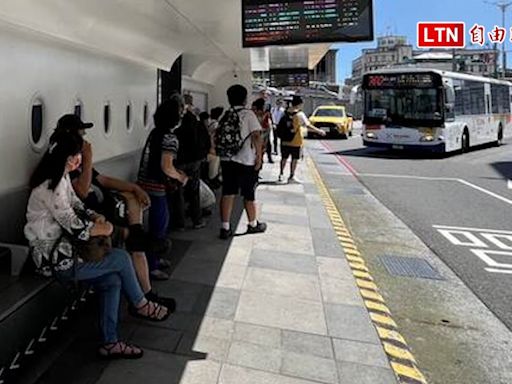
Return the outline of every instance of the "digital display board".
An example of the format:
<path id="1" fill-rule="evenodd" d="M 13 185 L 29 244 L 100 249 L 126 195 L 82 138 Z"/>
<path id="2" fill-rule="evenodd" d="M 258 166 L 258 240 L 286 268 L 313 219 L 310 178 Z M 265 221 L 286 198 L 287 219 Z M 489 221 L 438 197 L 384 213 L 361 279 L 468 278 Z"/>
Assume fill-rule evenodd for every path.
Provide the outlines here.
<path id="1" fill-rule="evenodd" d="M 284 45 L 308 43 L 373 41 L 373 4 L 371 0 L 242 0 L 243 40 L 243 47 L 258 47 L 272 45 Z"/>
<path id="2" fill-rule="evenodd" d="M 404 74 L 385 74 L 365 75 L 363 82 L 363 87 L 366 89 L 370 89 L 374 88 L 378 89 L 387 88 L 433 88 L 442 85 L 440 77 L 432 73 L 408 73 Z"/>
<path id="3" fill-rule="evenodd" d="M 270 86 L 275 87 L 309 87 L 309 72 L 308 68 L 290 68 L 288 69 L 270 69 L 269 73 L 270 81 Z"/>

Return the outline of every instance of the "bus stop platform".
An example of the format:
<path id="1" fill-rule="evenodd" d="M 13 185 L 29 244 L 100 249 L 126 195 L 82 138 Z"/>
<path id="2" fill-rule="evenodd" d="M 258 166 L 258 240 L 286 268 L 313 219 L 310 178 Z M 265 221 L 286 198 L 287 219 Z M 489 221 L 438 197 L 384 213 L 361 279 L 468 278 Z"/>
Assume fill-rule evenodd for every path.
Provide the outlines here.
<path id="1" fill-rule="evenodd" d="M 132 319 L 123 314 L 121 335 L 145 349 L 143 359 L 131 361 L 99 362 L 94 357 L 98 332 L 87 320 L 56 360 L 38 379 L 37 383 L 140 384 L 318 384 L 393 384 L 397 382 L 381 342 L 358 289 L 351 269 L 324 206 L 310 166 L 303 162 L 299 165 L 301 184 L 277 184 L 279 162 L 265 164 L 257 194 L 262 220 L 269 224 L 266 234 L 245 235 L 247 220 L 240 207 L 235 212 L 240 218 L 235 236 L 229 242 L 218 239 L 219 219 L 215 211 L 206 229 L 173 234 L 172 268 L 171 280 L 155 284 L 159 294 L 176 297 L 178 303 L 177 312 L 164 323 L 150 323 Z"/>

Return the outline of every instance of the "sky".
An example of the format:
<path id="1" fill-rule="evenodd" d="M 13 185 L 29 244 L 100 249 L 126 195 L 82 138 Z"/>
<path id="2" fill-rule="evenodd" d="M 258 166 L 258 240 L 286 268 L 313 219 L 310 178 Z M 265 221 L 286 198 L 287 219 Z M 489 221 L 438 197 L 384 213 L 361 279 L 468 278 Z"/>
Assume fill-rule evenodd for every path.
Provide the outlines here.
<path id="1" fill-rule="evenodd" d="M 501 12 L 498 8 L 487 3 L 483 0 L 374 0 L 375 37 L 394 34 L 407 36 L 411 44 L 416 48 L 416 24 L 420 21 L 462 21 L 466 23 L 467 42 L 469 34 L 468 30 L 476 23 L 485 26 L 488 32 L 496 25 L 501 25 L 502 19 Z M 350 77 L 352 60 L 360 56 L 362 48 L 376 47 L 376 41 L 369 43 L 352 43 L 334 44 L 339 50 L 337 75 L 339 84 L 343 82 L 346 77 Z M 512 6 L 508 9 L 506 26 L 509 31 L 507 41 L 510 37 L 510 29 L 512 25 Z M 509 65 L 511 62 L 512 56 L 509 51 L 508 56 Z M 507 51 L 511 49 L 510 41 L 506 46 Z"/>

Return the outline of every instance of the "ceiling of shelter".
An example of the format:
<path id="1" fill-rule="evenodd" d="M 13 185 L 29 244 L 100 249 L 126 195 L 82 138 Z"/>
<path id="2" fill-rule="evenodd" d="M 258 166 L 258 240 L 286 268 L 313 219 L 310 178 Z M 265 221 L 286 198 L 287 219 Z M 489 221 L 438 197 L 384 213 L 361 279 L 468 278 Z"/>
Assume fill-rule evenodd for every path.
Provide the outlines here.
<path id="1" fill-rule="evenodd" d="M 180 54 L 202 55 L 211 63 L 218 61 L 221 66 L 229 65 L 231 70 L 250 70 L 249 52 L 241 48 L 241 2 L 237 0 L 216 0 L 205 5 L 204 0 L 59 0 L 2 0 L 0 4 L 0 20 L 11 25 L 19 26 L 72 43 L 167 70 Z"/>
<path id="2" fill-rule="evenodd" d="M 122 57 L 133 61 L 163 69 L 169 69 L 179 55 L 184 54 L 184 73 L 197 80 L 213 83 L 216 78 L 227 72 L 251 71 L 250 50 L 242 48 L 241 17 L 241 0 L 88 0 L 1 0 L 0 5 L 0 21 L 48 35 L 66 42 Z M 330 45 L 321 45 L 310 46 L 308 59 L 310 68 L 319 61 Z"/>

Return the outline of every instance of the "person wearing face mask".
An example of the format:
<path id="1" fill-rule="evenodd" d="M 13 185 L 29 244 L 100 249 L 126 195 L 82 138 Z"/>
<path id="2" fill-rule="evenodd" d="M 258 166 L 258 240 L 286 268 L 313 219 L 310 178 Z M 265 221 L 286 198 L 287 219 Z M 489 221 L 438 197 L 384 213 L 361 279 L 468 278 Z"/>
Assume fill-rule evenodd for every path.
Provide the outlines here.
<path id="1" fill-rule="evenodd" d="M 82 161 L 79 167 L 68 174 L 76 194 L 84 203 L 86 207 L 103 215 L 111 222 L 115 222 L 112 212 L 107 199 L 108 195 L 119 194 L 126 203 L 127 210 L 126 215 L 127 223 L 114 226 L 114 233 L 112 237 L 114 246 L 123 247 L 131 254 L 136 273 L 142 288 L 147 298 L 171 308 L 175 306 L 174 299 L 159 296 L 152 288 L 146 253 L 156 247 L 162 248 L 163 241 L 148 241 L 148 236 L 143 227 L 143 210 L 150 205 L 150 199 L 148 195 L 139 185 L 102 174 L 93 167 L 92 145 L 83 138 L 82 155 Z M 93 127 L 93 123 L 85 123 L 75 114 L 66 114 L 59 119 L 55 130 L 50 139 L 50 143 L 54 143 L 54 138 L 63 133 L 84 137 L 87 130 Z"/>
<path id="2" fill-rule="evenodd" d="M 141 158 L 138 176 L 138 184 L 149 194 L 151 201 L 151 205 L 149 209 L 149 228 L 150 234 L 154 239 L 163 240 L 167 238 L 167 232 L 169 224 L 169 208 L 167 195 L 170 184 L 174 184 L 175 187 L 184 187 L 188 181 L 187 175 L 182 171 L 176 169 L 175 164 L 179 148 L 179 142 L 175 132 L 180 125 L 184 110 L 183 100 L 179 94 L 175 94 L 158 106 L 154 116 L 155 127 L 148 137 Z M 158 255 L 152 252 L 147 252 L 150 273 L 154 279 L 161 280 L 169 279 L 169 275 L 158 269 Z"/>
<path id="3" fill-rule="evenodd" d="M 53 134 L 53 140 L 30 179 L 31 192 L 27 208 L 27 223 L 24 230 L 37 271 L 44 276 L 54 276 L 61 281 L 86 281 L 94 285 L 100 296 L 100 325 L 103 341 L 97 352 L 101 358 L 109 359 L 122 358 L 133 359 L 142 357 L 143 353 L 141 348 L 119 340 L 117 331 L 120 296 L 122 290 L 134 309 L 131 315 L 153 321 L 163 321 L 169 317 L 169 308 L 146 299 L 138 281 L 130 256 L 124 250 L 113 248 L 98 261 L 86 261 L 73 257 L 77 251 L 74 244 L 76 240 L 86 241 L 99 236 L 111 236 L 114 226 L 101 215 L 87 209 L 75 193 L 70 180 L 69 174 L 79 168 L 82 158 L 83 139 L 80 135 L 63 132 Z"/>

